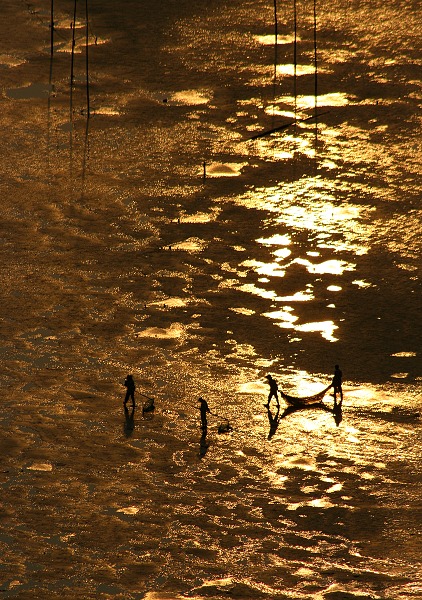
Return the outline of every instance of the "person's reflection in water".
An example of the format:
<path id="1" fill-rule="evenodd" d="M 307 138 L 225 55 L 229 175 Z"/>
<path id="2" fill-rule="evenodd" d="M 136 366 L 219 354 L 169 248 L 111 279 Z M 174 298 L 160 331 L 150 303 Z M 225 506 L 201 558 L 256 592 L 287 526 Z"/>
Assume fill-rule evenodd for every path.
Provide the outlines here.
<path id="1" fill-rule="evenodd" d="M 333 414 L 335 422 L 337 427 L 339 426 L 342 420 L 342 399 L 338 404 L 335 400 L 333 408 Z"/>
<path id="2" fill-rule="evenodd" d="M 206 427 L 202 427 L 202 435 L 200 440 L 200 444 L 199 455 L 202 458 L 206 453 L 208 449 L 209 445 L 209 444 L 206 439 L 207 433 L 207 427 L 205 426 Z"/>
<path id="3" fill-rule="evenodd" d="M 268 436 L 268 440 L 270 440 L 274 435 L 275 434 L 280 420 L 279 415 L 280 410 L 280 406 L 278 404 L 276 412 L 274 416 L 273 415 L 269 407 L 267 405 L 267 411 L 270 428 Z"/>
<path id="4" fill-rule="evenodd" d="M 132 435 L 135 425 L 134 420 L 135 407 L 132 407 L 130 411 L 129 410 L 125 405 L 124 410 L 125 414 L 124 431 L 125 436 L 128 438 Z"/>

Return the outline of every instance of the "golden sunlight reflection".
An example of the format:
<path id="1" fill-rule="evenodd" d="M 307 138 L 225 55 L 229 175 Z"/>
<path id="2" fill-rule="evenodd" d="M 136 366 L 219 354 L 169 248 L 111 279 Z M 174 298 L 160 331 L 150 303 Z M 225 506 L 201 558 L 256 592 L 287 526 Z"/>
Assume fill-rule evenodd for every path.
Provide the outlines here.
<path id="1" fill-rule="evenodd" d="M 130 506 L 122 508 L 121 508 L 116 511 L 128 515 L 134 515 L 138 513 L 139 512 L 139 508 L 135 506 Z"/>
<path id="2" fill-rule="evenodd" d="M 186 306 L 188 301 L 184 299 L 175 297 L 176 298 L 167 298 L 163 300 L 156 301 L 149 303 L 149 306 L 154 306 L 168 308 L 166 307 L 173 308 L 182 307 Z"/>
<path id="3" fill-rule="evenodd" d="M 53 467 L 51 463 L 46 463 L 36 462 L 26 468 L 29 470 L 40 471 L 49 472 L 53 470 Z"/>
<path id="4" fill-rule="evenodd" d="M 358 218 L 359 207 L 338 206 L 331 203 L 314 197 L 309 203 L 304 205 L 294 204 L 287 207 L 283 212 L 283 220 L 290 219 L 289 225 L 300 226 L 303 228 L 314 229 L 325 231 L 327 226 L 336 225 L 347 226 L 348 220 Z"/>
<path id="5" fill-rule="evenodd" d="M 291 295 L 283 296 L 278 296 L 276 292 L 257 287 L 255 284 L 243 284 L 236 288 L 240 291 L 274 301 L 289 302 L 305 302 L 314 299 L 314 296 L 310 285 L 306 291 L 298 291 Z M 227 280 L 220 282 L 219 287 L 236 287 L 239 283 L 235 280 Z M 259 280 L 265 283 L 269 281 L 266 277 Z"/>
<path id="6" fill-rule="evenodd" d="M 280 455 L 281 461 L 278 467 L 282 467 L 286 469 L 294 469 L 298 468 L 307 471 L 316 471 L 316 464 L 314 460 L 310 458 L 302 457 L 297 457 L 296 455 L 285 458 Z"/>
<path id="7" fill-rule="evenodd" d="M 169 328 L 151 327 L 145 329 L 137 332 L 136 335 L 138 337 L 149 337 L 165 339 L 176 339 L 182 337 L 185 333 L 185 329 L 183 325 L 179 323 L 172 323 Z"/>
<path id="8" fill-rule="evenodd" d="M 268 45 L 273 46 L 275 42 L 275 35 L 259 35 L 253 36 L 257 41 L 263 45 Z M 290 44 L 294 42 L 295 38 L 293 34 L 288 35 L 277 35 L 277 44 Z M 300 41 L 300 37 L 297 35 L 297 41 Z"/>
<path id="9" fill-rule="evenodd" d="M 333 506 L 337 506 L 329 500 L 325 498 L 318 498 L 320 499 L 315 499 L 308 502 L 307 505 L 310 506 L 318 508 L 323 508 L 325 509 L 335 507 Z"/>
<path id="10" fill-rule="evenodd" d="M 309 261 L 305 259 L 297 258 L 290 264 L 300 264 L 306 266 L 308 273 L 327 274 L 336 274 L 341 275 L 346 270 L 350 271 L 355 269 L 355 265 L 339 260 L 327 260 L 322 263 L 318 264 L 313 264 Z"/>
<path id="11" fill-rule="evenodd" d="M 285 475 L 281 475 L 276 472 L 268 471 L 267 476 L 270 480 L 273 483 L 278 486 L 281 486 L 283 489 L 285 486 L 285 482 L 288 481 L 288 477 Z"/>
<path id="12" fill-rule="evenodd" d="M 238 384 L 238 393 L 243 394 L 268 394 L 268 388 L 267 384 L 262 381 L 258 380 L 259 381 L 250 381 Z M 268 364 L 267 367 L 271 367 L 271 364 Z"/>
<path id="13" fill-rule="evenodd" d="M 101 106 L 103 107 L 99 107 L 95 108 L 95 114 L 97 115 L 114 116 L 118 116 L 122 113 L 121 112 L 117 107 L 109 106 Z"/>
<path id="14" fill-rule="evenodd" d="M 232 346 L 233 348 L 232 352 L 226 355 L 227 358 L 232 357 L 243 358 L 248 357 L 252 357 L 256 356 L 256 352 L 253 346 L 249 344 L 240 344 L 234 340 L 226 340 L 226 343 Z"/>
<path id="15" fill-rule="evenodd" d="M 319 377 L 316 379 L 312 378 L 308 372 L 304 370 L 298 370 L 300 371 L 289 372 L 285 374 L 285 379 L 288 383 L 289 389 L 285 389 L 284 391 L 294 396 L 303 396 L 312 395 L 321 391 L 321 381 Z"/>
<path id="16" fill-rule="evenodd" d="M 290 250 L 286 248 L 280 248 L 282 249 L 275 250 L 273 253 L 273 255 L 281 259 L 284 259 L 291 255 L 291 250 Z"/>
<path id="17" fill-rule="evenodd" d="M 374 208 L 338 202 L 335 198 L 335 190 L 329 191 L 320 189 L 322 184 L 317 178 L 290 183 L 285 183 L 281 186 L 265 188 L 256 188 L 248 191 L 245 195 L 236 197 L 233 201 L 248 208 L 254 208 L 280 214 L 275 221 L 285 228 L 314 231 L 319 234 L 317 248 L 332 248 L 338 251 L 349 251 L 358 256 L 365 255 L 368 251 L 367 243 L 373 226 L 369 217 Z M 261 244 L 287 246 L 290 242 L 287 236 L 281 239 L 262 238 L 258 240 Z M 337 235 L 340 230 L 342 234 L 341 238 Z"/>
<path id="18" fill-rule="evenodd" d="M 292 315 L 290 311 L 294 310 L 293 309 L 289 307 L 285 307 L 285 309 L 283 310 L 274 311 L 265 313 L 262 315 L 271 319 L 281 320 L 290 323 L 294 323 L 299 318 L 296 316 Z"/>
<path id="19" fill-rule="evenodd" d="M 340 483 L 336 483 L 326 490 L 325 489 L 325 493 L 332 493 L 337 492 L 342 490 L 343 486 L 344 485 Z"/>
<path id="20" fill-rule="evenodd" d="M 240 266 L 249 267 L 254 269 L 257 274 L 262 275 L 281 277 L 285 276 L 285 270 L 281 269 L 279 263 L 264 263 L 259 261 L 253 260 L 246 260 L 241 263 Z"/>
<path id="21" fill-rule="evenodd" d="M 168 592 L 169 593 L 157 592 L 146 592 L 146 594 L 142 596 L 144 600 L 184 600 L 185 596 L 184 595 L 180 595 L 176 593 L 172 593 Z M 148 552 L 145 556 L 149 556 Z M 192 600 L 197 600 L 194 598 L 192 598 Z"/>
<path id="22" fill-rule="evenodd" d="M 332 160 L 324 159 L 323 159 L 321 163 L 321 167 L 326 168 L 332 170 L 336 168 L 337 168 L 338 165 L 334 162 Z"/>
<path id="23" fill-rule="evenodd" d="M 16 67 L 21 65 L 25 63 L 26 59 L 19 57 L 6 54 L 0 54 L 0 64 L 9 67 Z"/>
<path id="24" fill-rule="evenodd" d="M 373 284 L 370 283 L 363 280 L 355 280 L 351 282 L 353 283 L 351 284 L 356 285 L 361 288 L 365 288 L 372 287 Z"/>
<path id="25" fill-rule="evenodd" d="M 317 96 L 316 103 L 318 107 L 323 107 L 334 106 L 339 107 L 349 105 L 349 96 L 345 93 L 338 92 L 336 93 L 330 93 Z M 299 95 L 295 98 L 294 96 L 283 96 L 281 100 L 297 106 L 297 110 L 312 109 L 315 107 L 315 95 L 303 96 Z"/>
<path id="26" fill-rule="evenodd" d="M 274 115 L 286 117 L 287 118 L 293 120 L 297 119 L 298 117 L 297 113 L 293 110 L 288 109 L 283 105 L 281 109 L 275 104 L 268 104 L 265 108 L 265 113 L 274 116 Z M 286 140 L 292 137 L 287 135 L 283 137 Z M 296 138 L 296 141 L 300 142 L 300 138 Z M 264 139 L 266 138 L 261 138 Z"/>
<path id="27" fill-rule="evenodd" d="M 171 95 L 170 100 L 173 103 L 177 104 L 190 105 L 207 104 L 211 100 L 212 94 L 207 90 L 184 90 L 175 93 Z"/>
<path id="28" fill-rule="evenodd" d="M 205 246 L 207 245 L 205 241 L 197 238 L 189 238 L 189 239 L 179 242 L 172 244 L 171 248 L 175 250 L 182 250 L 190 252 L 198 252 L 204 249 Z"/>
<path id="29" fill-rule="evenodd" d="M 263 316 L 280 321 L 281 322 L 274 323 L 279 327 L 285 329 L 293 329 L 298 332 L 315 333 L 319 333 L 325 339 L 330 342 L 335 342 L 339 340 L 334 335 L 334 331 L 339 327 L 330 320 L 318 322 L 312 322 L 296 325 L 294 324 L 299 318 L 286 311 L 272 311 L 274 312 L 263 313 Z"/>
<path id="30" fill-rule="evenodd" d="M 246 316 L 250 316 L 256 313 L 254 310 L 240 307 L 233 307 L 229 309 L 237 314 L 241 314 Z"/>
<path id="31" fill-rule="evenodd" d="M 209 213 L 203 212 L 198 212 L 194 214 L 188 214 L 182 211 L 179 218 L 179 223 L 207 223 L 215 220 L 216 217 L 220 211 L 220 209 L 216 208 Z"/>
<path id="32" fill-rule="evenodd" d="M 334 337 L 333 333 L 338 327 L 332 321 L 328 320 L 328 321 L 317 322 L 305 323 L 306 324 L 296 326 L 295 329 L 302 332 L 319 332 L 323 338 L 331 342 L 338 341 L 338 338 Z"/>
<path id="33" fill-rule="evenodd" d="M 295 64 L 283 64 L 281 65 L 277 65 L 277 75 L 286 76 L 293 76 L 295 73 Z M 315 73 L 315 67 L 312 65 L 306 65 L 296 64 L 296 76 L 309 75 Z"/>
<path id="34" fill-rule="evenodd" d="M 75 29 L 76 30 L 84 28 L 84 22 L 79 19 L 76 19 L 74 24 L 70 25 L 69 20 L 67 16 L 66 17 L 59 14 L 58 13 L 55 17 L 55 21 L 54 25 L 55 29 L 69 29 L 69 25 Z"/>
<path id="35" fill-rule="evenodd" d="M 239 176 L 243 167 L 247 166 L 247 163 L 211 163 L 208 165 L 206 165 L 206 175 L 210 177 L 232 177 Z"/>
<path id="36" fill-rule="evenodd" d="M 254 284 L 244 284 L 239 286 L 239 290 L 243 292 L 249 293 L 267 299 L 279 299 L 274 291 L 270 290 L 266 290 L 261 288 L 256 287 Z"/>
<path id="37" fill-rule="evenodd" d="M 316 572 L 313 570 L 309 568 L 303 567 L 299 567 L 294 573 L 295 576 L 306 579 L 315 579 L 316 577 Z"/>
<path id="38" fill-rule="evenodd" d="M 291 159 L 295 156 L 293 151 L 290 152 L 286 150 L 274 150 L 273 154 L 274 158 L 274 159 L 281 160 L 286 160 Z"/>
<path id="39" fill-rule="evenodd" d="M 80 38 L 79 40 L 75 40 L 75 43 L 73 44 L 71 39 L 69 42 L 63 42 L 55 47 L 56 52 L 68 54 L 84 54 L 86 47 L 86 42 L 85 38 Z M 97 46 L 100 44 L 104 44 L 108 42 L 108 40 L 100 40 L 91 35 L 88 42 L 88 45 L 93 46 Z"/>
<path id="40" fill-rule="evenodd" d="M 305 291 L 299 291 L 291 295 L 279 297 L 276 299 L 282 301 L 305 302 L 314 299 L 314 295 L 310 289 L 309 289 Z"/>
<path id="41" fill-rule="evenodd" d="M 277 245 L 286 246 L 291 244 L 291 238 L 290 236 L 286 234 L 287 235 L 274 234 L 274 235 L 268 238 L 259 238 L 255 241 L 264 245 Z"/>

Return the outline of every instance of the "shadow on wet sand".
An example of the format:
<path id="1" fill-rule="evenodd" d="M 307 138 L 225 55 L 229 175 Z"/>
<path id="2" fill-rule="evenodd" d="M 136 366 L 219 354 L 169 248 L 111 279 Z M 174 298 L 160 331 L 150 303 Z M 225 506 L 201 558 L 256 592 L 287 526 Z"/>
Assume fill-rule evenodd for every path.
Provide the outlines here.
<path id="1" fill-rule="evenodd" d="M 276 432 L 280 421 L 289 415 L 301 411 L 308 411 L 312 409 L 322 410 L 330 413 L 333 415 L 336 425 L 339 426 L 342 420 L 342 402 L 338 403 L 335 403 L 333 408 L 331 409 L 323 403 L 308 405 L 288 406 L 280 415 L 280 408 L 278 405 L 274 415 L 267 405 L 267 414 L 270 428 L 268 435 L 268 441 L 272 438 Z"/>

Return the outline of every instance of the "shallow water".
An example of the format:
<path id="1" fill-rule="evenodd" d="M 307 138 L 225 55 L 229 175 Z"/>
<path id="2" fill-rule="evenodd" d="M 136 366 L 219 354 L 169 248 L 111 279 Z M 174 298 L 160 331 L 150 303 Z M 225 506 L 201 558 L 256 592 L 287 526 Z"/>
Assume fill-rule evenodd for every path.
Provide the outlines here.
<path id="1" fill-rule="evenodd" d="M 421 307 L 420 113 L 421 17 L 418 2 L 393 1 L 317 2 L 318 116 L 315 120 L 313 2 L 297 2 L 297 70 L 293 65 L 293 6 L 277 6 L 278 46 L 274 50 L 274 6 L 272 2 L 127 1 L 123 10 L 110 0 L 89 2 L 89 96 L 86 89 L 85 13 L 79 5 L 74 26 L 73 88 L 70 92 L 73 1 L 55 0 L 53 54 L 50 45 L 50 13 L 44 2 L 2 1 L 0 28 L 0 70 L 2 75 L 1 236 L 2 411 L 0 420 L 2 456 L 1 593 L 6 598 L 227 598 L 293 598 L 310 600 L 411 599 L 421 597 L 420 513 Z M 330 383 L 335 363 L 342 367 L 345 379 L 343 410 L 333 411 L 333 399 L 328 393 L 322 406 L 292 412 L 264 407 L 269 389 L 264 376 L 270 371 L 287 394 L 313 395 Z M 138 386 L 138 409 L 124 413 L 122 381 L 132 371 Z M 200 434 L 197 398 L 202 394 L 213 412 L 206 435 Z M 156 412 L 142 414 L 143 395 L 155 397 Z M 230 423 L 233 431 L 218 434 L 218 427 Z M 279 127 L 275 134 L 252 137 Z"/>

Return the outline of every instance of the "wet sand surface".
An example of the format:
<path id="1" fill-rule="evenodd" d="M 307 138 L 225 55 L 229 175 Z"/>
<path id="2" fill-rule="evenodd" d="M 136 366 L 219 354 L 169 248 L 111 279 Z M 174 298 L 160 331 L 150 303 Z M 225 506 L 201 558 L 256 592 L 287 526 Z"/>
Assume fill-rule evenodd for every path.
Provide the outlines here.
<path id="1" fill-rule="evenodd" d="M 421 284 L 420 135 L 420 10 L 413 2 L 325 2 L 318 6 L 318 117 L 250 141 L 255 134 L 314 115 L 312 3 L 298 2 L 298 63 L 295 82 L 292 60 L 292 6 L 278 6 L 278 45 L 274 67 L 274 6 L 266 2 L 128 2 L 123 10 L 110 0 L 89 2 L 89 28 L 79 2 L 73 26 L 73 2 L 56 0 L 52 51 L 49 7 L 43 2 L 2 1 L 0 27 L 1 117 L 1 386 L 0 439 L 1 448 L 0 591 L 4 599 L 107 598 L 169 600 L 184 598 L 247 598 L 325 600 L 412 600 L 422 597 L 420 539 Z M 272 373 L 283 391 L 302 397 L 328 386 L 336 362 L 344 372 L 344 402 L 336 411 L 330 391 L 322 405 L 294 411 L 265 407 L 268 391 L 265 374 Z M 123 410 L 124 378 L 132 372 L 138 387 L 136 409 Z M 206 397 L 212 412 L 206 433 L 199 428 L 198 396 Z M 155 412 L 141 413 L 145 396 L 155 397 Z M 89 45 L 89 96 L 86 87 L 86 40 Z"/>

